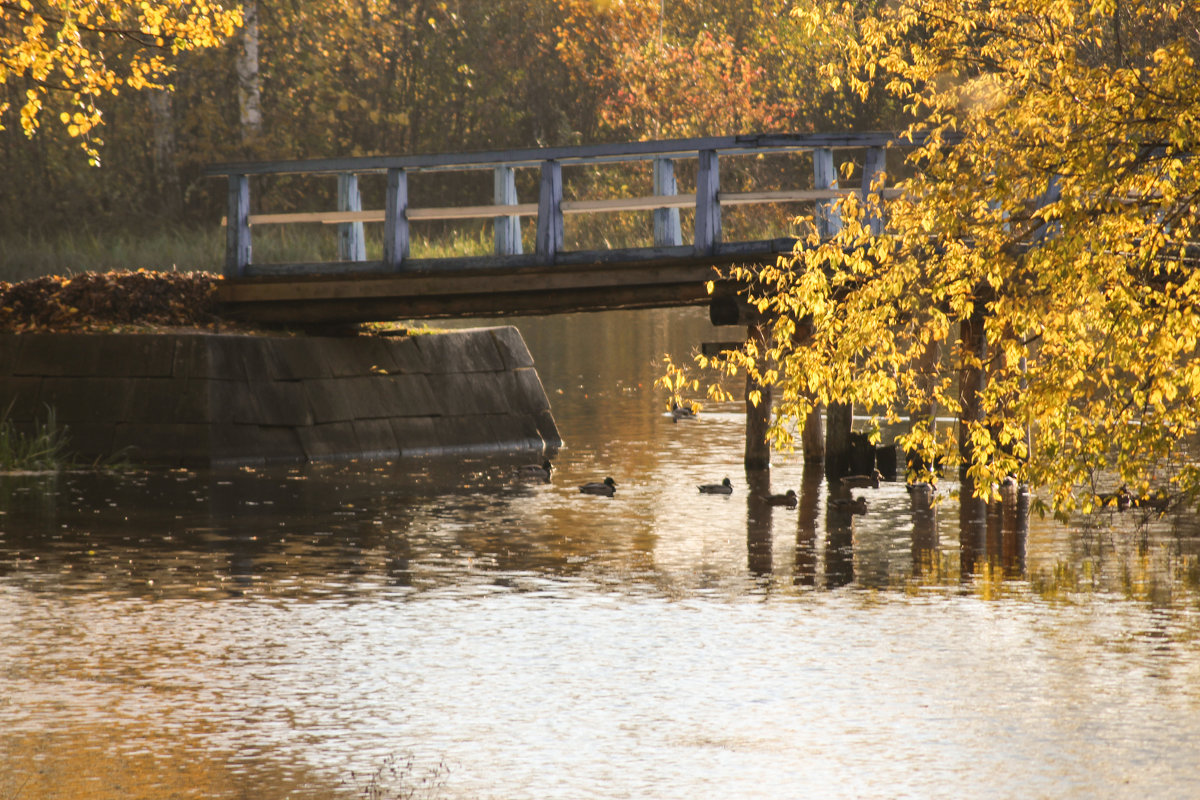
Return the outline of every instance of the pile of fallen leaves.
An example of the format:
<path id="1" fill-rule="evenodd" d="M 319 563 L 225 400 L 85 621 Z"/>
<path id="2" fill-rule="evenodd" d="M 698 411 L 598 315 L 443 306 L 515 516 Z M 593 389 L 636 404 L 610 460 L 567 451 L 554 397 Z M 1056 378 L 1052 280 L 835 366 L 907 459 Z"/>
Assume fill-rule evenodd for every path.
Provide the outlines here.
<path id="1" fill-rule="evenodd" d="M 83 274 L 71 277 L 47 276 L 16 283 L 0 282 L 0 332 L 104 330 L 123 330 L 147 327 L 213 327 L 218 321 L 216 315 L 216 275 L 203 272 L 151 272 L 141 270 Z"/>

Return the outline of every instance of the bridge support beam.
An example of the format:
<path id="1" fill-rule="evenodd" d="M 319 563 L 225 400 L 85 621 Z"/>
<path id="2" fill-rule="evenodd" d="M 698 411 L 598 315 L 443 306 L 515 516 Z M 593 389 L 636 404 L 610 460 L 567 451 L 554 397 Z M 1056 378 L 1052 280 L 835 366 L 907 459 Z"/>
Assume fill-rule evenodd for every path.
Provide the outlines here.
<path id="1" fill-rule="evenodd" d="M 523 253 L 519 217 L 514 215 L 508 216 L 496 216 L 493 220 L 495 255 L 518 255 Z M 515 205 L 519 202 L 515 183 L 515 169 L 510 166 L 499 166 L 494 169 L 494 202 L 498 205 Z"/>
<path id="2" fill-rule="evenodd" d="M 744 461 L 745 469 L 749 471 L 770 469 L 770 446 L 766 438 L 767 430 L 770 424 L 772 405 L 772 386 L 762 385 L 747 373 L 745 390 L 746 408 L 746 435 Z M 763 325 L 753 324 L 747 327 L 748 339 L 756 344 L 760 354 L 764 353 L 767 347 L 767 333 Z M 757 405 L 751 404 L 751 394 L 757 392 L 761 395 Z"/>

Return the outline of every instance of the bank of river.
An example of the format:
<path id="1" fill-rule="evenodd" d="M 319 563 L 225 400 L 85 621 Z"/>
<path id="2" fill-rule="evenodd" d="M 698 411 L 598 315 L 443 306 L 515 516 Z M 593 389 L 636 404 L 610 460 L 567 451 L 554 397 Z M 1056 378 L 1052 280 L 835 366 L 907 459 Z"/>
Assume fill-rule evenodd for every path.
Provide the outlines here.
<path id="1" fill-rule="evenodd" d="M 832 515 L 823 484 L 805 483 L 800 459 L 777 455 L 770 488 L 808 492 L 816 507 L 761 509 L 749 501 L 741 465 L 743 422 L 735 407 L 708 409 L 695 421 L 674 423 L 651 388 L 654 358 L 716 337 L 700 313 L 676 310 L 519 321 L 566 441 L 551 484 L 515 482 L 506 459 L 330 464 L 297 467 L 12 477 L 0 486 L 0 797 L 352 798 L 371 785 L 392 797 L 426 779 L 417 796 L 462 798 L 695 797 L 1193 797 L 1200 793 L 1195 766 L 1200 726 L 1200 532 L 1191 518 L 1139 520 L 1127 513 L 1062 524 L 1034 518 L 1023 528 L 999 515 L 977 527 L 951 500 L 923 518 L 899 484 L 866 491 L 866 515 Z M 609 475 L 620 484 L 615 498 L 581 496 L 576 485 Z M 694 487 L 730 476 L 732 496 L 701 496 Z"/>

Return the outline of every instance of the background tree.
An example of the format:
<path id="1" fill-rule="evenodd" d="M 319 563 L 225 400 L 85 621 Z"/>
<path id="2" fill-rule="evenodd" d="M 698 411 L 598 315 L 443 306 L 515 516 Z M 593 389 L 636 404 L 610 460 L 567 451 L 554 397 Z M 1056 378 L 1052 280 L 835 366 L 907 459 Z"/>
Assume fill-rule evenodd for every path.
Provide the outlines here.
<path id="1" fill-rule="evenodd" d="M 29 137 L 39 129 L 45 110 L 56 115 L 71 137 L 77 140 L 94 164 L 99 160 L 97 129 L 102 122 L 101 98 L 125 90 L 160 89 L 172 68 L 171 58 L 186 50 L 213 46 L 231 35 L 241 22 L 241 11 L 204 0 L 145 0 L 136 3 L 117 0 L 68 0 L 52 3 L 30 0 L 17 0 L 0 4 L 0 83 L 8 93 L 0 102 L 0 131 L 4 126 L 4 114 L 14 103 L 13 90 L 19 91 L 20 128 Z"/>
<path id="2" fill-rule="evenodd" d="M 1046 488 L 1055 509 L 1090 508 L 1119 483 L 1141 498 L 1157 487 L 1176 495 L 1198 493 L 1200 473 L 1178 455 L 1181 443 L 1196 435 L 1200 409 L 1200 281 L 1194 244 L 1200 206 L 1200 161 L 1194 159 L 1200 91 L 1198 4 L 1145 0 L 975 0 L 906 0 L 866 16 L 850 5 L 827 8 L 808 22 L 852 18 L 859 35 L 845 41 L 844 60 L 859 70 L 848 77 L 861 92 L 880 84 L 915 117 L 909 133 L 923 143 L 907 157 L 916 174 L 901 183 L 885 233 L 873 236 L 855 199 L 842 204 L 846 227 L 832 242 L 810 239 L 787 267 L 739 277 L 759 282 L 754 299 L 775 318 L 770 353 L 743 352 L 721 367 L 747 369 L 782 388 L 774 436 L 786 443 L 790 420 L 804 417 L 817 401 L 849 402 L 891 421 L 935 407 L 971 418 L 955 440 L 923 418 L 900 442 L 927 457 L 962 455 L 964 473 L 982 495 L 1007 476 Z M 951 357 L 950 370 L 931 374 L 924 368 L 942 347 Z M 811 336 L 796 335 L 809 322 Z"/>

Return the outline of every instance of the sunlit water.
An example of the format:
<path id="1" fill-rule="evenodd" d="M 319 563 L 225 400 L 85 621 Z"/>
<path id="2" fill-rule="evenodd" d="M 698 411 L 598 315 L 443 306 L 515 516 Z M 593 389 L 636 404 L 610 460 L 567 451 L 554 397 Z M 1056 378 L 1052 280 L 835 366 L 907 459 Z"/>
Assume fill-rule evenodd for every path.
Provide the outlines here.
<path id="1" fill-rule="evenodd" d="M 752 499 L 741 463 L 744 420 L 735 407 L 709 409 L 694 421 L 672 423 L 652 386 L 655 357 L 730 336 L 691 312 L 628 313 L 518 322 L 537 361 L 566 443 L 550 485 L 514 482 L 511 460 L 325 465 L 288 469 L 7 477 L 0 486 L 0 798 L 258 798 L 445 797 L 449 798 L 1200 797 L 1200 530 L 1192 518 L 1107 515 L 1065 526 L 1035 518 L 1024 527 L 1008 509 L 963 514 L 953 499 L 924 514 L 898 483 L 854 492 L 869 501 L 864 516 L 839 512 L 795 456 L 776 455 L 769 490 L 802 492 L 800 509 L 768 508 Z M 577 485 L 609 474 L 620 484 L 615 499 L 580 495 Z M 736 489 L 730 497 L 698 495 L 695 486 L 730 476 Z"/>

